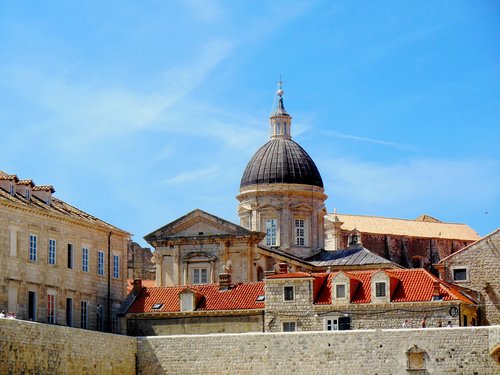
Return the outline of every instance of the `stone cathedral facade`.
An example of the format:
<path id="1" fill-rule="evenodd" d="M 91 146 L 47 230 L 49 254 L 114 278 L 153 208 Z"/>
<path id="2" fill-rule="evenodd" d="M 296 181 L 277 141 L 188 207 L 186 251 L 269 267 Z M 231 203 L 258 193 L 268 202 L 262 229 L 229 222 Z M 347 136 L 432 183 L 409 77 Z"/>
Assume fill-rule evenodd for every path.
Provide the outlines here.
<path id="1" fill-rule="evenodd" d="M 290 271 L 318 271 L 350 269 L 396 268 L 403 267 L 432 269 L 432 265 L 462 247 L 479 239 L 478 234 L 465 224 L 444 223 L 426 215 L 413 220 L 394 219 L 356 215 L 328 214 L 325 206 L 326 196 L 320 171 L 311 157 L 292 137 L 292 117 L 285 109 L 283 98 L 284 92 L 280 87 L 276 93 L 276 106 L 269 119 L 270 139 L 255 153 L 244 170 L 237 196 L 239 203 L 237 210 L 240 220 L 239 226 L 201 210 L 195 210 L 144 237 L 147 242 L 155 248 L 156 286 L 217 283 L 219 273 L 228 274 L 233 283 L 261 281 L 267 273 L 273 273 L 280 263 L 286 263 Z"/>

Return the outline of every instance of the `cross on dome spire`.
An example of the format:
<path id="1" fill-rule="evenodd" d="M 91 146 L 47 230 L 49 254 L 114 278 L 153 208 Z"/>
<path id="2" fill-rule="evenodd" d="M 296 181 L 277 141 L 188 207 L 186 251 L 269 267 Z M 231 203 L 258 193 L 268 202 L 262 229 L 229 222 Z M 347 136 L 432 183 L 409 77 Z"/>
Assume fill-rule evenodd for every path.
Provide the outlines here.
<path id="1" fill-rule="evenodd" d="M 284 82 L 282 80 L 280 74 L 280 78 L 278 82 L 278 88 L 276 92 L 277 98 L 277 106 L 271 114 L 270 118 L 271 132 L 271 138 L 284 138 L 291 139 L 291 121 L 292 117 L 289 115 L 284 106 L 283 101 L 284 90 L 282 88 Z"/>

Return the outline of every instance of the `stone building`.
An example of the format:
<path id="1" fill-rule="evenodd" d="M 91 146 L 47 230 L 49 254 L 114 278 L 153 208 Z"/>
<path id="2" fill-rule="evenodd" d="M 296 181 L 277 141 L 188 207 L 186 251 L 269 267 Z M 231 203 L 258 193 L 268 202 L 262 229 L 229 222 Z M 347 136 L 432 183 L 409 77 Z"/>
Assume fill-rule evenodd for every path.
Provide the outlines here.
<path id="1" fill-rule="evenodd" d="M 126 314 L 127 334 L 134 336 L 144 336 L 178 334 L 234 333 L 253 332 L 262 332 L 264 319 L 264 282 L 232 284 L 228 273 L 220 274 L 220 282 L 215 284 L 160 287 L 142 287 L 140 283 L 136 283 L 134 292 L 136 296 Z"/>
<path id="2" fill-rule="evenodd" d="M 183 334 L 307 331 L 398 328 L 407 320 L 406 328 L 420 328 L 425 316 L 427 327 L 447 326 L 449 321 L 453 326 L 477 325 L 477 304 L 472 298 L 454 286 L 438 279 L 424 269 L 378 269 L 351 271 L 339 271 L 328 273 L 288 272 L 288 266 L 282 262 L 279 271 L 266 277 L 263 282 L 232 284 L 228 273 L 221 273 L 218 284 L 172 286 L 164 287 L 144 287 L 137 280 L 133 293 L 134 299 L 125 314 L 128 334 L 137 336 Z"/>
<path id="3" fill-rule="evenodd" d="M 345 249 L 333 252 L 319 251 L 314 256 L 304 259 L 272 246 L 267 246 L 262 244 L 265 233 L 249 230 L 201 210 L 197 209 L 144 237 L 155 249 L 153 260 L 156 266 L 156 286 L 162 286 L 216 283 L 219 272 L 229 273 L 234 283 L 258 281 L 262 281 L 266 273 L 274 273 L 279 263 L 286 263 L 292 271 L 306 271 L 321 270 L 325 271 L 329 268 L 341 269 L 396 268 L 400 266 L 371 252 L 360 244 L 356 243 Z"/>
<path id="4" fill-rule="evenodd" d="M 128 248 L 127 259 L 127 263 L 128 273 L 127 277 L 130 279 L 138 278 L 144 280 L 156 280 L 156 269 L 155 265 L 152 261 L 153 257 L 153 251 L 149 248 L 145 248 L 141 247 L 137 242 L 131 241 Z"/>
<path id="5" fill-rule="evenodd" d="M 126 296 L 127 246 L 130 234 L 72 206 L 52 195 L 55 191 L 52 186 L 38 186 L 31 180 L 21 180 L 15 175 L 0 172 L 0 309 L 16 314 L 20 319 L 99 330 L 119 330 L 116 312 L 121 302 Z"/>
<path id="6" fill-rule="evenodd" d="M 439 271 L 440 278 L 458 286 L 479 294 L 479 301 L 480 321 L 482 325 L 496 325 L 500 324 L 500 229 L 497 230 L 472 244 L 443 259 L 435 266 Z"/>
<path id="7" fill-rule="evenodd" d="M 358 239 L 365 246 L 373 252 L 407 268 L 423 268 L 434 271 L 431 266 L 444 258 L 479 239 L 479 235 L 471 228 L 465 224 L 448 223 L 442 222 L 428 215 L 422 215 L 414 220 L 332 213 L 325 216 L 326 250 L 334 250 L 344 248 L 352 242 L 353 233 L 357 232 Z"/>
<path id="8" fill-rule="evenodd" d="M 320 172 L 311 157 L 292 137 L 292 118 L 285 108 L 283 100 L 284 93 L 280 86 L 276 98 L 276 106 L 269 119 L 270 139 L 256 152 L 247 165 L 241 178 L 237 210 L 240 220 L 239 226 L 200 210 L 193 211 L 146 236 L 145 240 L 155 248 L 156 278 L 158 286 L 209 283 L 215 283 L 218 272 L 229 272 L 235 282 L 261 281 L 266 273 L 273 272 L 279 263 L 286 262 L 291 271 L 325 271 L 331 269 L 390 268 L 399 265 L 405 267 L 421 267 L 431 270 L 431 265 L 477 239 L 479 235 L 466 225 L 443 223 L 426 215 L 414 220 L 393 219 L 351 215 L 327 214 L 325 204 L 327 197 Z"/>
<path id="9" fill-rule="evenodd" d="M 446 326 L 450 321 L 453 326 L 477 325 L 477 306 L 474 300 L 461 292 L 452 285 L 445 283 L 423 269 L 399 269 L 359 271 L 341 271 L 329 273 L 307 273 L 303 272 L 287 273 L 285 268 L 281 273 L 269 276 L 265 279 L 265 329 L 270 332 L 291 331 L 309 331 L 390 328 L 400 328 L 407 319 L 406 328 L 422 328 L 422 320 L 426 317 L 426 327 Z"/>

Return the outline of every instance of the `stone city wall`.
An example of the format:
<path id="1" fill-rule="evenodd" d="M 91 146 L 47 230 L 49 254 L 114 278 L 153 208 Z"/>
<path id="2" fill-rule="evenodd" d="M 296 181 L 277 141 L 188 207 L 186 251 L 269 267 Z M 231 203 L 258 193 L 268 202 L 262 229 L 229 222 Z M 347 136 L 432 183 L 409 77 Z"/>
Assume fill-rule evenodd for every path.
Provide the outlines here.
<path id="1" fill-rule="evenodd" d="M 8 319 L 0 319 L 0 374 L 48 373 L 53 374 L 176 374 L 274 374 L 278 373 L 315 374 L 335 373 L 344 374 L 477 374 L 486 375 L 500 373 L 500 326 L 482 327 L 339 331 L 329 332 L 259 333 L 142 337 L 135 338 L 79 329 Z M 407 370 L 410 365 L 421 370 Z"/>
<path id="2" fill-rule="evenodd" d="M 261 332 L 264 330 L 263 312 L 261 312 L 237 316 L 212 316 L 214 315 L 200 316 L 160 318 L 153 319 L 151 318 L 144 319 L 132 317 L 127 319 L 127 333 L 132 336 L 148 336 L 196 334 L 221 333 Z"/>
<path id="3" fill-rule="evenodd" d="M 471 328 L 444 328 L 318 332 L 205 335 L 149 337 L 138 338 L 138 374 L 252 374 L 256 373 L 269 374 L 285 373 L 290 374 L 324 374 L 328 373 L 351 374 L 476 374 L 499 374 L 500 367 L 491 352 L 498 341 L 500 326 Z M 418 370 L 407 370 L 410 356 L 416 356 L 417 360 L 411 362 L 417 367 L 423 365 L 424 369 Z"/>
<path id="4" fill-rule="evenodd" d="M 136 338 L 80 329 L 18 320 L 0 318 L 0 374 L 115 374 L 124 375 L 137 373 L 135 366 L 136 344 Z"/>

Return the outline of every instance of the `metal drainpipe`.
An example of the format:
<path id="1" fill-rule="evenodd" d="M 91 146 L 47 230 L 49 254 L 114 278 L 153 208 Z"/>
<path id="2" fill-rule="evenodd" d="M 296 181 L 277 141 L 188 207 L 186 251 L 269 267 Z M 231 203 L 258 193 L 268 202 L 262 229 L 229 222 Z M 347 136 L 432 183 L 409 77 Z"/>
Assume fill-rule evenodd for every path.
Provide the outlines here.
<path id="1" fill-rule="evenodd" d="M 107 332 L 112 332 L 111 321 L 111 238 L 112 232 L 109 232 L 108 237 L 108 260 L 107 264 L 108 268 L 107 277 L 107 315 L 106 313 L 107 321 L 106 319 Z"/>

